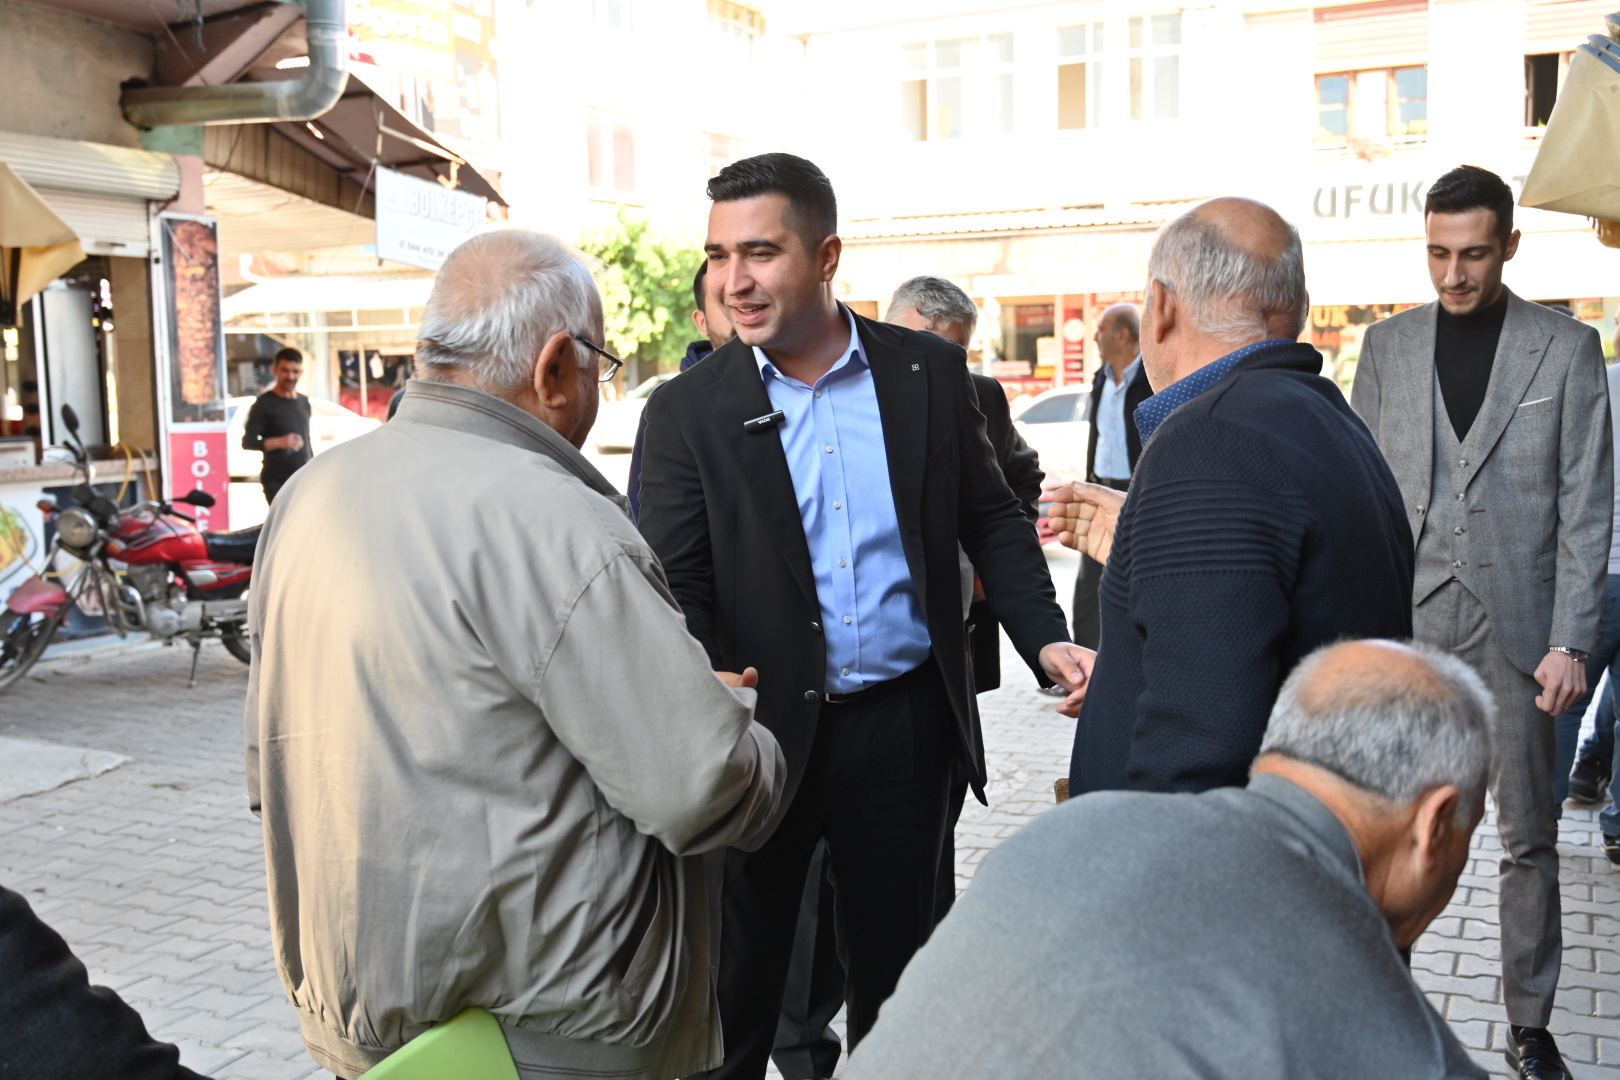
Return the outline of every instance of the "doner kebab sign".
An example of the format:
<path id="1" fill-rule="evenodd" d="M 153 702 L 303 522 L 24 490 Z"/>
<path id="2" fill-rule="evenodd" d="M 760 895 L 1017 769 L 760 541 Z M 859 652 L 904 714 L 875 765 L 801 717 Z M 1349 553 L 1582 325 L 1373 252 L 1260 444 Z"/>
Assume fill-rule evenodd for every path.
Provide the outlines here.
<path id="1" fill-rule="evenodd" d="M 451 250 L 480 230 L 488 222 L 485 198 L 379 167 L 376 182 L 377 253 L 378 257 L 437 271 Z"/>

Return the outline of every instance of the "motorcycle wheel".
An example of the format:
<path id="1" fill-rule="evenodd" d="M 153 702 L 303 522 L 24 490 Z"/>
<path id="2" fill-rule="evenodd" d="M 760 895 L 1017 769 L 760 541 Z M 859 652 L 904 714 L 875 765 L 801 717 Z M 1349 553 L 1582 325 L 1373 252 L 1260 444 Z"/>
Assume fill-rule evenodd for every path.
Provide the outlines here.
<path id="1" fill-rule="evenodd" d="M 0 610 L 0 691 L 5 690 L 22 678 L 40 657 L 51 640 L 65 613 L 65 608 L 53 614 L 40 616 Z"/>
<path id="2" fill-rule="evenodd" d="M 245 626 L 238 624 L 222 628 L 220 633 L 221 641 L 228 652 L 242 663 L 247 664 L 251 662 L 250 644 Z"/>

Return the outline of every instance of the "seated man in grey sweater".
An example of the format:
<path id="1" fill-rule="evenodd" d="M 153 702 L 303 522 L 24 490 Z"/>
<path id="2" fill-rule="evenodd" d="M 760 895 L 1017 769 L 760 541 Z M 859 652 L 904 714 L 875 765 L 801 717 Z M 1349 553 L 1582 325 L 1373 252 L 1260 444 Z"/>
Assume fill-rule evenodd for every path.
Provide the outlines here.
<path id="1" fill-rule="evenodd" d="M 1306 658 L 1283 686 L 1248 786 L 1194 795 L 1106 792 L 1085 795 L 1044 815 L 1000 846 L 909 968 L 843 1075 L 849 1080 L 937 1077 L 1020 1080 L 1061 1076 L 1199 1078 L 1485 1077 L 1412 980 L 1401 955 L 1447 903 L 1468 857 L 1469 839 L 1481 817 L 1490 751 L 1487 716 L 1493 706 L 1479 678 L 1459 660 L 1423 647 L 1364 640 L 1328 647 Z"/>

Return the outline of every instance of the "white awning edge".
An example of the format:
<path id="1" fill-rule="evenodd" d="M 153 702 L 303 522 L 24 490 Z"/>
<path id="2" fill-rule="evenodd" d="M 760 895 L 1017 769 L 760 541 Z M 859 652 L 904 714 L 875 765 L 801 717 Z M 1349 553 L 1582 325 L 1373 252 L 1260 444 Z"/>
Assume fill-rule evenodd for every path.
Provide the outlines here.
<path id="1" fill-rule="evenodd" d="M 124 147 L 0 131 L 0 158 L 33 187 L 140 200 L 169 200 L 180 190 L 180 167 L 172 155 Z"/>

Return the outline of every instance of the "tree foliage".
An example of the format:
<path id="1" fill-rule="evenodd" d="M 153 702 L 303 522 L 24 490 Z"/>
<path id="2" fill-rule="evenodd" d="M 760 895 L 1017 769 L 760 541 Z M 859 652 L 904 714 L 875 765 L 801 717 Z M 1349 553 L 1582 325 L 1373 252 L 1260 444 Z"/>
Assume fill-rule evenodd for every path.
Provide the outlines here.
<path id="1" fill-rule="evenodd" d="M 580 249 L 600 262 L 595 274 L 604 299 L 607 347 L 626 359 L 635 359 L 661 367 L 672 366 L 683 354 L 687 343 L 694 335 L 689 319 L 692 279 L 704 255 L 695 239 L 658 233 L 647 218 L 621 207 L 614 223 L 608 227 L 587 231 L 581 238 Z"/>

